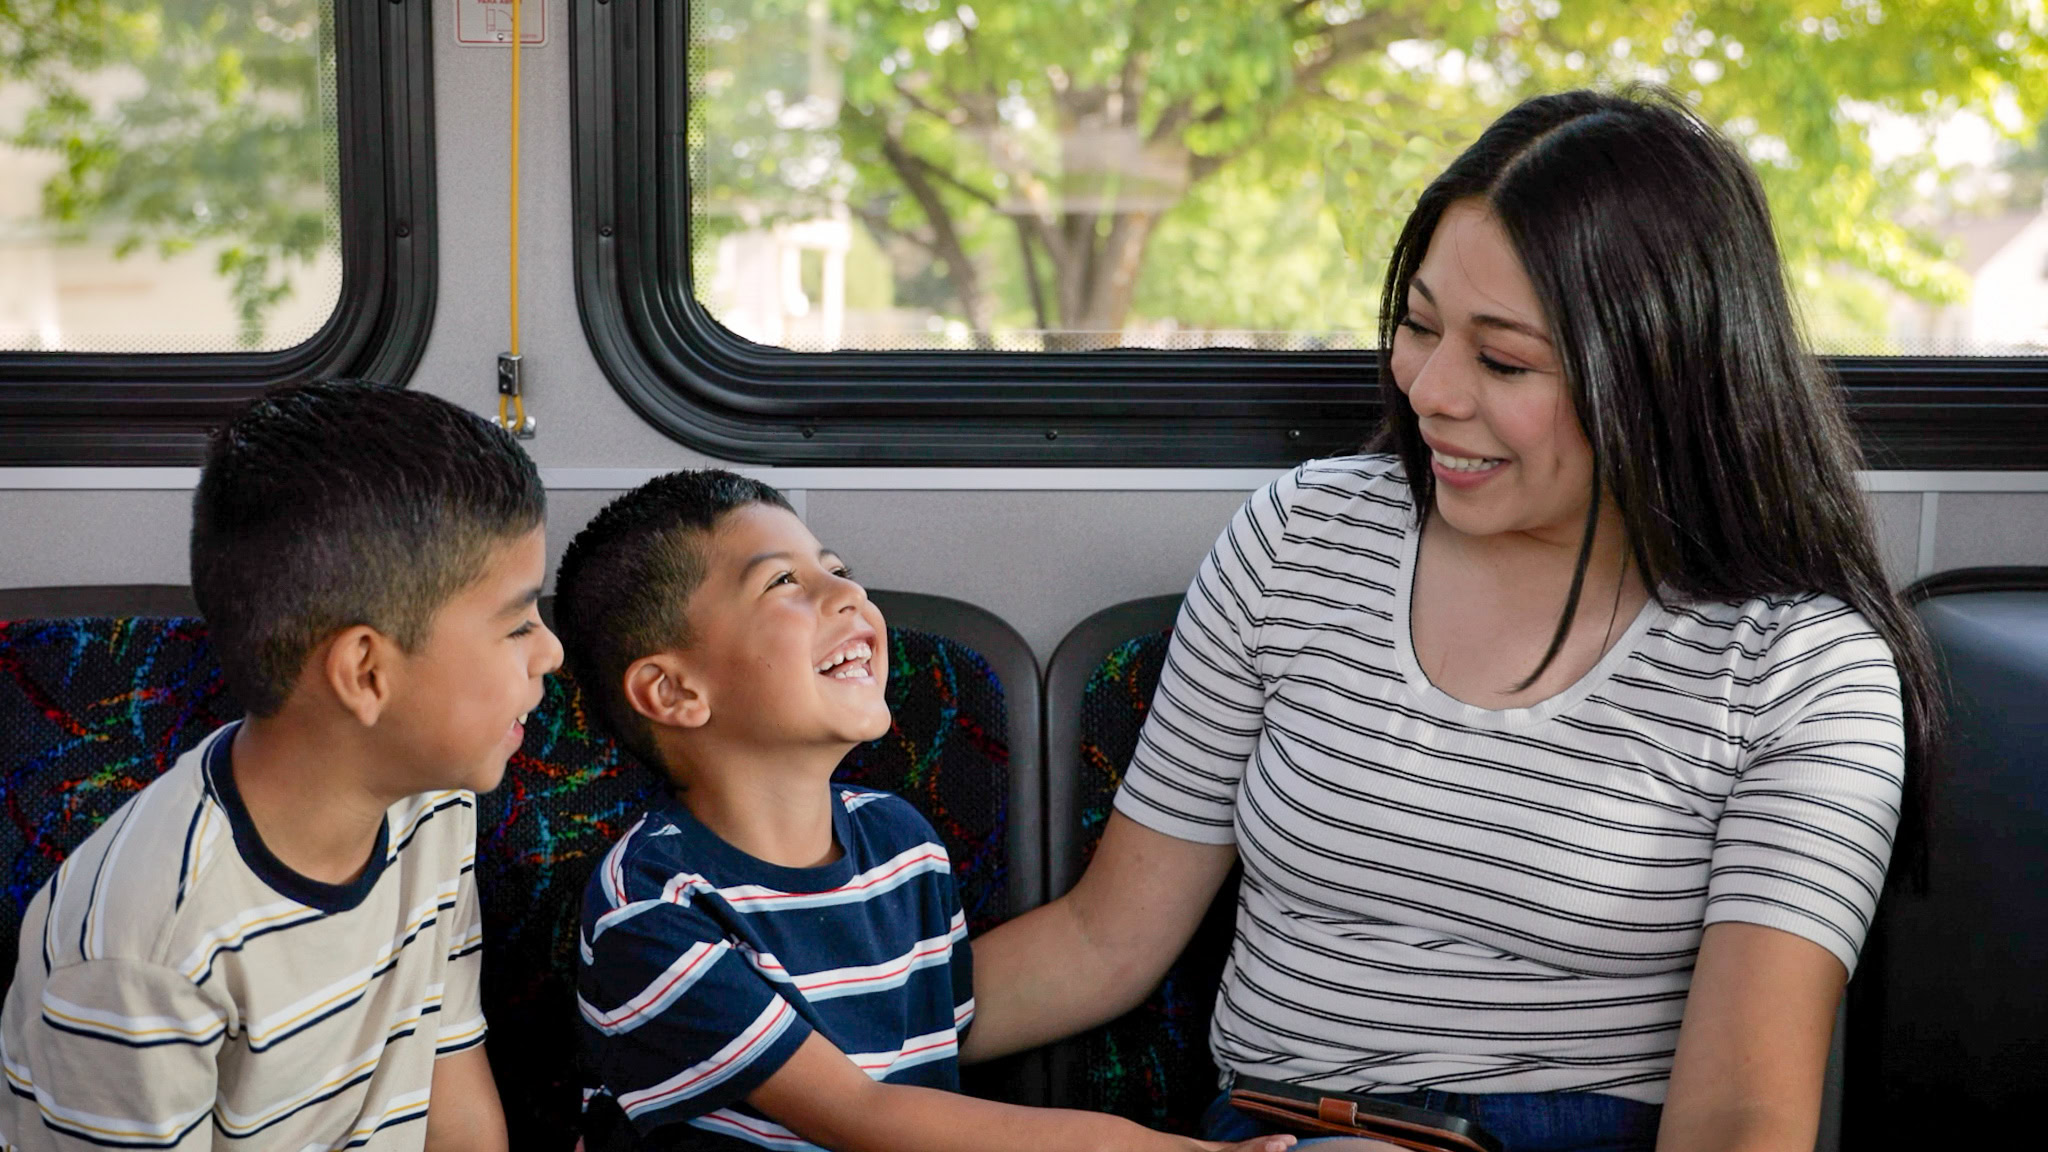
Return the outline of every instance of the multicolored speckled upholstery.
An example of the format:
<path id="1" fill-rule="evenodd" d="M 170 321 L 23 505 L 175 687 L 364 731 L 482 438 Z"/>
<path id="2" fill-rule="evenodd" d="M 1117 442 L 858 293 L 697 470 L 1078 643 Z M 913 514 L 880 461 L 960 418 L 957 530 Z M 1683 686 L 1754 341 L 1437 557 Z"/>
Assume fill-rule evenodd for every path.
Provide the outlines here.
<path id="1" fill-rule="evenodd" d="M 19 922 L 27 905 L 64 858 L 112 813 L 212 729 L 241 712 L 225 686 L 208 644 L 203 622 L 189 618 L 138 617 L 0 621 L 0 800 L 6 815 L 0 823 L 0 859 L 5 865 L 5 898 L 0 907 L 0 991 L 12 982 Z"/>
<path id="2" fill-rule="evenodd" d="M 575 924 L 584 880 L 613 839 L 636 819 L 658 781 L 597 730 L 575 684 L 553 675 L 500 788 L 479 801 L 477 874 L 486 927 L 484 997 L 493 1033 L 488 1046 L 516 1148 L 569 1149 L 580 1098 L 574 1059 Z M 11 980 L 18 917 L 64 857 L 111 813 L 213 728 L 240 714 L 208 649 L 203 622 L 185 617 L 0 621 L 0 799 L 7 817 L 0 829 L 0 857 L 7 861 L 8 915 L 0 916 L 7 982 Z M 1004 688 L 981 655 L 940 636 L 892 627 L 887 695 L 896 721 L 888 735 L 851 753 L 838 777 L 905 795 L 931 819 L 952 853 L 970 923 L 979 932 L 1004 917 L 1012 907 L 1006 846 L 1010 761 Z"/>
<path id="3" fill-rule="evenodd" d="M 1194 1134 L 1202 1112 L 1217 1092 L 1217 1072 L 1208 1051 L 1209 1022 L 1233 932 L 1236 882 L 1233 874 L 1180 959 L 1170 968 L 1160 989 L 1124 1017 L 1075 1038 L 1062 1100 L 1071 1106 L 1114 1113 L 1157 1129 Z M 1109 819 L 1113 798 L 1133 754 L 1161 672 L 1171 630 L 1134 637 L 1112 648 L 1088 678 L 1081 698 L 1079 815 L 1084 859 L 1090 857 Z"/>
<path id="4" fill-rule="evenodd" d="M 1011 765 L 1006 697 L 1003 685 L 982 655 L 943 637 L 892 626 L 889 630 L 889 676 L 886 695 L 894 720 L 889 734 L 855 749 L 841 765 L 835 779 L 904 796 L 931 821 L 950 853 L 971 935 L 978 935 L 1016 912 L 1007 849 Z"/>

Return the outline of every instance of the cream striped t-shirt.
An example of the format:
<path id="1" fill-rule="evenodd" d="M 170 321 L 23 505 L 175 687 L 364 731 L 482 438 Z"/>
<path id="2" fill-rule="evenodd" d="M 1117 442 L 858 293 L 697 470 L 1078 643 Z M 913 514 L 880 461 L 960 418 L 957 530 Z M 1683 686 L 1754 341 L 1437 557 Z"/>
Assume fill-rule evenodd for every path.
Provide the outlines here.
<path id="1" fill-rule="evenodd" d="M 390 807 L 365 875 L 345 886 L 317 883 L 290 871 L 265 849 L 236 793 L 229 762 L 233 725 L 214 733 L 125 805 L 73 853 L 31 903 L 24 919 L 16 974 L 0 1020 L 0 1051 L 10 1092 L 0 1096 L 0 1144 L 16 1152 L 79 1148 L 420 1149 L 435 1060 L 481 1042 L 486 1028 L 478 996 L 482 929 L 474 882 L 475 798 L 465 790 L 419 794 Z"/>

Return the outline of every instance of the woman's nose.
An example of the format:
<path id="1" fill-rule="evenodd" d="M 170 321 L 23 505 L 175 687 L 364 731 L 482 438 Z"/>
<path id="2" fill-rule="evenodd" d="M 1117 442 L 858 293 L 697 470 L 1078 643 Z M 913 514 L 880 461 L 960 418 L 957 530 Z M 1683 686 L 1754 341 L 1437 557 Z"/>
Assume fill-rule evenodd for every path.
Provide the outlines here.
<path id="1" fill-rule="evenodd" d="M 1473 405 L 1469 381 L 1459 369 L 1460 358 L 1453 348 L 1453 341 L 1445 338 L 1432 348 L 1410 383 L 1407 394 L 1411 407 L 1418 417 L 1431 416 L 1460 419 L 1470 416 Z"/>

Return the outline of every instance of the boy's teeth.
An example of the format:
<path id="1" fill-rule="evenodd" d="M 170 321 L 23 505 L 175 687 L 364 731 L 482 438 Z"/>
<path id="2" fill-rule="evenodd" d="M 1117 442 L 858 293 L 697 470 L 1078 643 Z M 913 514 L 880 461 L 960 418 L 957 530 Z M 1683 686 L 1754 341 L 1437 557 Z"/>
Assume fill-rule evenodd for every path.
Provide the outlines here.
<path id="1" fill-rule="evenodd" d="M 821 674 L 828 674 L 836 666 L 853 661 L 866 661 L 871 655 L 871 650 L 866 643 L 857 643 L 819 664 L 816 670 Z M 838 678 L 847 678 L 839 674 L 833 674 Z"/>
<path id="2" fill-rule="evenodd" d="M 1458 457 L 1432 450 L 1432 456 L 1435 462 L 1453 470 L 1464 471 L 1481 471 L 1503 462 L 1497 458 L 1476 458 Z"/>

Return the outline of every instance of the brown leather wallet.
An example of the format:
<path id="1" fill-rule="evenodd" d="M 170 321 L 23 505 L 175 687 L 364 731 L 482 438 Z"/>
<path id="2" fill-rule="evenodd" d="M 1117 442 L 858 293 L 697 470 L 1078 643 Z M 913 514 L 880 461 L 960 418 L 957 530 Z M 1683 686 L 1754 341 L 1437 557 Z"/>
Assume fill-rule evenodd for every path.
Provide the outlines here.
<path id="1" fill-rule="evenodd" d="M 1381 1100 L 1366 1094 L 1325 1091 L 1239 1075 L 1233 1077 L 1228 1097 L 1232 1107 L 1242 1113 L 1264 1119 L 1284 1131 L 1305 1136 L 1345 1136 L 1377 1140 L 1422 1152 L 1504 1152 L 1501 1143 L 1477 1123 L 1460 1117 Z"/>

